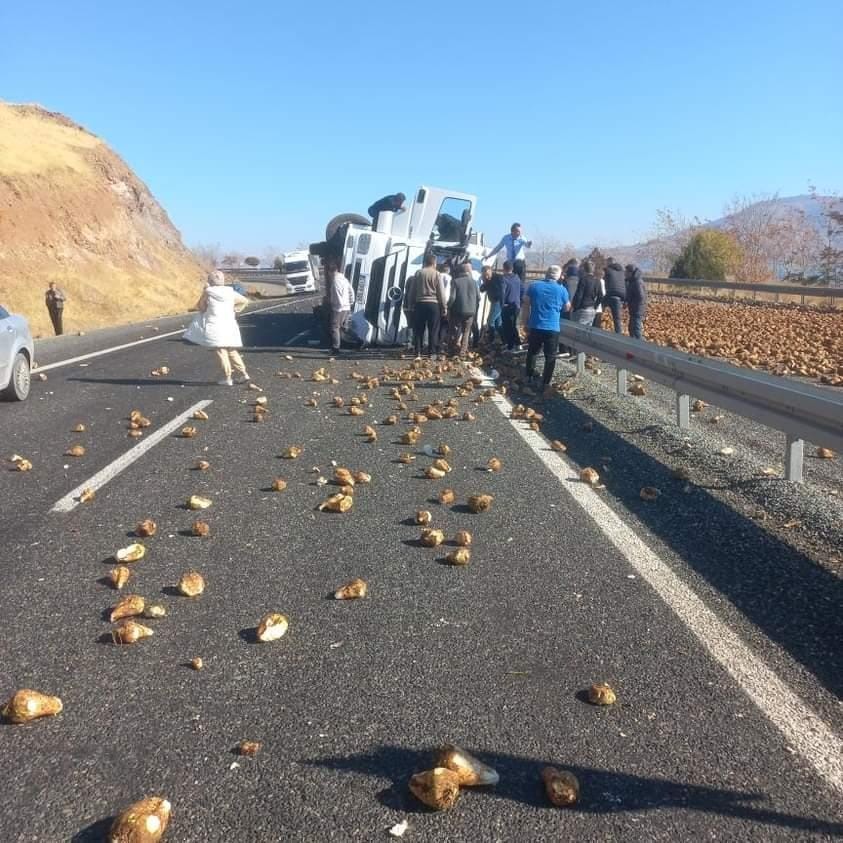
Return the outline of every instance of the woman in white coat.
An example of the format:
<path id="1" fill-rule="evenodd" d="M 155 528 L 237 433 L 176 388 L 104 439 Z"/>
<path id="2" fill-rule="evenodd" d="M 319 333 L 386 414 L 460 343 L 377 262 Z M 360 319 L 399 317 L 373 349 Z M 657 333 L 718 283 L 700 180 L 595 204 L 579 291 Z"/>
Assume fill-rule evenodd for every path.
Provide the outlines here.
<path id="1" fill-rule="evenodd" d="M 198 314 L 185 333 L 184 338 L 200 346 L 215 349 L 225 377 L 219 381 L 219 385 L 233 386 L 232 367 L 238 374 L 237 383 L 247 383 L 250 379 L 238 349 L 242 347 L 242 340 L 236 316 L 248 304 L 248 300 L 230 287 L 225 286 L 224 274 L 219 270 L 209 273 L 208 284 L 197 305 Z"/>

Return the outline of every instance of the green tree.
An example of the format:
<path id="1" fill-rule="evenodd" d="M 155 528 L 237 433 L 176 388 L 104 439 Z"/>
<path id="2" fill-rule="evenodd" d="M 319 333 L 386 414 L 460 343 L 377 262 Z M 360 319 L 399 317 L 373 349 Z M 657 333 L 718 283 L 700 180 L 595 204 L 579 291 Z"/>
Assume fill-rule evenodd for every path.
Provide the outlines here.
<path id="1" fill-rule="evenodd" d="M 252 267 L 258 267 L 260 264 L 260 259 L 254 256 L 250 256 L 245 258 L 244 262 L 247 266 Z"/>
<path id="2" fill-rule="evenodd" d="M 687 243 L 674 263 L 669 277 L 682 278 L 720 280 L 726 280 L 728 276 L 733 275 L 742 260 L 741 248 L 734 236 L 730 233 L 714 229 L 703 229 L 696 232 Z"/>

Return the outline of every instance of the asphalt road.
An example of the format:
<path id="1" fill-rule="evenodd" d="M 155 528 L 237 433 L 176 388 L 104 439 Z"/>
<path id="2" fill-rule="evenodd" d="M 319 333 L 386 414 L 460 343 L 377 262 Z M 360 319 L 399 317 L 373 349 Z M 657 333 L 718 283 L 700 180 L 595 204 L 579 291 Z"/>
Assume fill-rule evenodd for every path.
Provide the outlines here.
<path id="1" fill-rule="evenodd" d="M 0 471 L 0 544 L 4 565 L 0 604 L 0 697 L 26 686 L 61 696 L 65 709 L 58 717 L 0 729 L 0 756 L 7 761 L 0 827 L 1 841 L 99 841 L 116 811 L 147 794 L 165 794 L 174 805 L 168 841 L 390 840 L 387 829 L 405 819 L 412 841 L 687 840 L 819 840 L 843 837 L 840 790 L 761 709 L 778 701 L 753 699 L 677 612 L 662 599 L 493 402 L 459 401 L 477 420 L 426 423 L 422 443 L 451 445 L 454 471 L 440 482 L 420 476 L 430 459 L 397 440 L 407 426 L 380 427 L 377 443 L 367 443 L 360 430 L 396 409 L 386 386 L 369 391 L 372 408 L 359 418 L 330 405 L 330 396 L 359 394 L 348 373 L 408 365 L 391 353 L 348 354 L 334 362 L 302 343 L 310 302 L 305 300 L 242 318 L 249 370 L 268 398 L 269 415 L 262 425 L 252 422 L 253 390 L 210 386 L 218 377 L 213 356 L 171 337 L 48 371 L 26 405 L 0 405 L 0 453 L 27 456 L 32 472 Z M 710 493 L 663 497 L 655 513 L 630 495 L 632 478 L 597 493 L 781 682 L 811 708 L 839 741 L 842 730 L 843 594 L 839 580 Z M 151 638 L 123 648 L 111 643 L 106 613 L 118 595 L 102 579 L 143 517 L 160 525 L 127 590 L 167 606 Z M 432 749 L 448 740 L 462 745 L 499 770 L 498 787 L 465 792 L 454 809 L 440 815 L 422 807 L 406 792 L 410 774 L 432 766 Z M 67 513 L 50 512 L 57 501 L 132 448 L 125 418 L 138 408 L 152 420 L 147 436 L 201 400 L 212 400 L 194 438 L 166 437 L 99 490 L 94 500 Z M 545 406 L 547 435 L 567 439 L 571 456 L 585 466 L 597 451 L 649 478 L 660 470 L 651 456 L 599 422 L 590 434 L 580 430 L 585 406 L 559 399 Z M 418 528 L 406 520 L 425 507 L 449 537 L 462 528 L 474 533 L 472 564 L 462 568 L 441 564 L 444 552 L 417 546 Z M 331 488 L 315 485 L 319 472 L 330 477 L 331 461 L 372 474 L 346 515 L 314 510 Z M 54 341 L 37 351 L 44 365 L 137 338 L 151 328 L 137 327 L 110 335 Z M 574 771 L 582 785 L 581 802 L 571 809 L 552 808 L 543 797 L 538 774 L 546 763 Z M 268 610 L 289 616 L 289 633 L 272 644 L 256 644 L 253 628 Z M 189 535 L 196 514 L 183 507 L 191 493 L 209 496 L 210 537 Z M 333 589 L 359 575 L 370 584 L 367 600 L 343 603 L 328 598 Z M 619 701 L 609 709 L 587 705 L 581 692 L 596 680 L 612 684 Z M 203 572 L 208 588 L 194 600 L 173 593 L 180 574 L 191 568 Z M 457 379 L 418 387 L 419 404 L 452 397 Z M 494 494 L 493 509 L 478 516 L 464 510 L 467 494 Z M 239 757 L 235 747 L 245 738 L 263 743 L 256 758 Z M 446 485 L 459 494 L 453 508 L 429 501 Z M 340 381 L 336 386 L 307 380 L 323 364 Z M 278 458 L 290 444 L 305 449 L 297 461 Z M 408 449 L 420 454 L 414 465 L 401 465 L 395 457 Z M 504 461 L 500 474 L 483 469 L 491 455 Z M 87 448 L 81 459 L 63 455 L 74 442 Z M 268 491 L 275 476 L 289 481 L 286 492 Z M 197 457 L 211 462 L 206 473 L 192 469 Z M 171 367 L 169 377 L 149 376 L 161 364 Z M 206 663 L 199 673 L 187 665 L 197 655 Z"/>

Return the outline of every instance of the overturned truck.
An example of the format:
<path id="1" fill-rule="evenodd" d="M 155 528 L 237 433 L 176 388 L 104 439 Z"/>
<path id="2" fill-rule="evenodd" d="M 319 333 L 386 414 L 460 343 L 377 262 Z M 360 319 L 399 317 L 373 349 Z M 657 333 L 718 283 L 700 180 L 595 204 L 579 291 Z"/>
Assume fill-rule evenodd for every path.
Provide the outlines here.
<path id="1" fill-rule="evenodd" d="M 407 282 L 422 265 L 424 254 L 431 251 L 441 260 L 448 258 L 458 261 L 470 260 L 477 271 L 485 251 L 482 235 L 472 230 L 477 201 L 475 196 L 454 191 L 422 186 L 404 210 L 397 212 L 380 212 L 375 230 L 367 218 L 354 214 L 340 214 L 327 224 L 325 241 L 310 245 L 310 255 L 321 260 L 335 259 L 355 290 L 355 305 L 351 321 L 352 330 L 358 338 L 368 344 L 399 345 L 408 342 L 408 328 L 402 306 Z"/>

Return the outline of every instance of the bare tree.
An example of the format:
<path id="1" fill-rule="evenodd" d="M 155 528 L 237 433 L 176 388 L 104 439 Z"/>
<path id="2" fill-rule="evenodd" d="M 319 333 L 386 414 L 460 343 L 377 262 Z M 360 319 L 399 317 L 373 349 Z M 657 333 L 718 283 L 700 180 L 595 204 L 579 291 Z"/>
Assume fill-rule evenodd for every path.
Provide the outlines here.
<path id="1" fill-rule="evenodd" d="M 220 261 L 220 265 L 225 267 L 232 268 L 240 266 L 243 260 L 243 255 L 238 252 L 230 252 L 223 256 Z"/>
<path id="2" fill-rule="evenodd" d="M 822 245 L 819 254 L 818 267 L 823 283 L 830 284 L 832 280 L 843 278 L 843 197 L 835 195 L 820 196 L 812 184 L 809 188 L 811 195 L 820 205 L 823 218 L 823 230 L 821 235 Z"/>
<path id="3" fill-rule="evenodd" d="M 724 229 L 734 236 L 741 248 L 742 258 L 735 270 L 736 280 L 752 283 L 761 283 L 773 280 L 775 263 L 784 228 L 778 194 L 748 196 L 736 196 L 724 209 Z"/>
<path id="4" fill-rule="evenodd" d="M 197 244 L 191 247 L 191 251 L 199 263 L 205 268 L 209 270 L 213 269 L 219 264 L 221 248 L 219 243 L 209 243 L 207 244 Z"/>
<path id="5" fill-rule="evenodd" d="M 644 243 L 640 244 L 636 251 L 636 260 L 649 263 L 654 274 L 660 276 L 667 276 L 678 257 L 682 253 L 694 234 L 703 224 L 699 217 L 688 218 L 681 211 L 665 208 L 656 210 L 656 220 Z"/>
<path id="6" fill-rule="evenodd" d="M 563 248 L 561 240 L 555 236 L 546 234 L 539 231 L 532 240 L 532 246 L 528 253 L 528 263 L 532 266 L 543 269 L 560 260 Z"/>
<path id="7" fill-rule="evenodd" d="M 268 245 L 261 251 L 261 262 L 264 267 L 273 267 L 275 263 L 276 258 L 280 257 L 283 253 L 279 245 Z"/>

